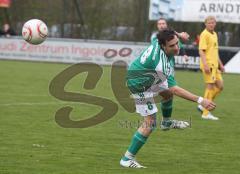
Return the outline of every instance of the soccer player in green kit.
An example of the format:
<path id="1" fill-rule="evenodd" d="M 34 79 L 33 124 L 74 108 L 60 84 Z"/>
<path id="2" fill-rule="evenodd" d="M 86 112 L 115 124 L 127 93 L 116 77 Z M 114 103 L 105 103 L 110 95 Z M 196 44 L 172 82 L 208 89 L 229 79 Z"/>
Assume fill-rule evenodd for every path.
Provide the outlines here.
<path id="1" fill-rule="evenodd" d="M 168 101 L 162 101 L 161 104 L 161 108 L 162 112 L 163 120 L 167 120 L 168 117 L 170 120 L 172 113 L 172 109 L 173 99 L 169 99 Z M 179 38 L 178 43 L 179 49 L 182 56 L 183 54 L 183 56 L 186 61 L 188 60 L 188 56 L 187 56 L 181 40 L 186 41 L 190 38 L 189 37 L 188 33 L 184 32 L 179 33 L 175 31 L 174 31 L 178 38 Z M 157 28 L 159 32 L 163 31 L 168 29 L 168 25 L 166 19 L 162 18 L 159 18 L 157 22 Z M 168 86 L 169 88 L 177 85 L 176 80 L 175 82 L 174 76 L 169 76 L 167 82 L 168 80 Z M 165 126 L 166 124 L 169 125 L 169 123 L 165 121 L 163 121 L 161 125 L 161 128 L 165 130 L 169 130 L 169 126 Z M 153 45 L 155 41 L 158 40 L 157 35 L 157 33 L 154 33 L 151 37 L 151 42 Z M 170 62 L 171 66 L 174 68 L 175 63 L 175 59 L 171 57 Z M 182 128 L 184 128 L 183 126 Z"/>
<path id="2" fill-rule="evenodd" d="M 201 104 L 205 108 L 212 110 L 217 106 L 213 102 L 193 94 L 190 92 L 176 85 L 171 86 L 173 87 L 168 87 L 168 83 L 172 83 L 176 84 L 174 77 L 174 65 L 172 59 L 174 59 L 174 55 L 178 55 L 179 51 L 178 38 L 173 30 L 166 29 L 168 30 L 161 31 L 157 36 L 157 40 L 144 50 L 139 57 L 135 59 L 129 67 L 126 80 L 128 87 L 131 92 L 133 97 L 135 100 L 136 112 L 140 114 L 144 119 L 142 123 L 134 135 L 128 149 L 120 161 L 120 165 L 124 167 L 137 168 L 146 168 L 140 164 L 134 159 L 137 153 L 145 143 L 153 130 L 156 128 L 156 114 L 158 110 L 154 101 L 154 96 L 158 95 L 162 96 L 163 102 L 167 102 L 172 99 L 172 95 L 176 95 L 180 97 Z M 161 128 L 165 129 L 176 128 L 185 128 L 190 125 L 184 121 L 172 120 L 168 117 L 163 117 L 161 124 Z M 165 112 L 169 112 L 167 107 Z"/>

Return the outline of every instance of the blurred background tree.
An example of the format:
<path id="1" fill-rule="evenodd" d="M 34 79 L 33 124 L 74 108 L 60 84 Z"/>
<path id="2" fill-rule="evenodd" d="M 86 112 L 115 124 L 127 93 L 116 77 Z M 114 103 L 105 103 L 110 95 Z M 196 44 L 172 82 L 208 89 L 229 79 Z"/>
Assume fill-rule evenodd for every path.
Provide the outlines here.
<path id="1" fill-rule="evenodd" d="M 21 29 L 24 22 L 33 18 L 38 18 L 44 21 L 48 25 L 50 32 L 50 36 L 55 37 L 72 38 L 93 39 L 114 40 L 129 41 L 148 42 L 152 32 L 156 31 L 156 21 L 149 21 L 148 16 L 149 0 L 47 0 L 12 0 L 12 5 L 8 8 L 0 8 L 0 22 L 2 26 L 4 22 L 9 22 L 18 33 L 21 33 Z M 219 41 L 220 45 L 235 46 L 240 46 L 240 29 L 238 24 L 231 24 L 217 23 L 217 30 L 221 36 Z M 202 31 L 204 27 L 203 23 L 197 23 L 169 21 L 169 25 L 177 31 L 187 31 L 191 36 L 191 40 L 189 43 L 193 42 L 196 36 Z M 224 36 L 230 36 L 227 38 Z"/>

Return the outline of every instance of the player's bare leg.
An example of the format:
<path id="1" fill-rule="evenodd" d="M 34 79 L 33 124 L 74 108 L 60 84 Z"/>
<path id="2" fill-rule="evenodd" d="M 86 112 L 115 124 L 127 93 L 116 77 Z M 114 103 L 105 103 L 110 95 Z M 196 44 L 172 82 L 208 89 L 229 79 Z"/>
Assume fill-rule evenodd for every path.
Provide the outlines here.
<path id="1" fill-rule="evenodd" d="M 154 115 L 146 116 L 145 115 L 144 120 L 143 122 L 134 135 L 132 139 L 132 141 L 130 145 L 123 158 L 121 159 L 120 164 L 121 166 L 131 168 L 146 168 L 146 167 L 141 165 L 136 161 L 135 157 L 137 153 L 142 147 L 146 142 L 151 133 L 154 129 L 156 125 L 156 114 L 152 114 Z"/>

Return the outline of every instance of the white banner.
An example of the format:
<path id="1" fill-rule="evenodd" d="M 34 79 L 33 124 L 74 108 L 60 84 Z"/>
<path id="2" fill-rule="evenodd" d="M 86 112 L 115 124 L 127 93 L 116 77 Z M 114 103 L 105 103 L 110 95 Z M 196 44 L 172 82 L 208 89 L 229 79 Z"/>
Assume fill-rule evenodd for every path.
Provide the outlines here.
<path id="1" fill-rule="evenodd" d="M 181 8 L 175 10 L 180 10 L 181 17 L 179 18 L 178 16 L 178 20 L 183 21 L 195 22 L 204 21 L 205 18 L 210 15 L 215 16 L 218 22 L 221 21 L 221 22 L 232 23 L 240 23 L 240 0 L 183 0 L 182 5 L 181 3 Z"/>
<path id="2" fill-rule="evenodd" d="M 37 45 L 31 45 L 21 39 L 13 38 L 0 38 L 0 59 L 7 59 L 24 60 L 37 61 L 60 62 L 68 63 L 91 62 L 96 63 L 102 65 L 110 65 L 114 62 L 118 60 L 122 60 L 129 63 L 136 57 L 140 54 L 140 53 L 146 46 L 145 44 L 135 45 L 131 43 L 116 42 L 96 41 L 87 41 L 72 39 L 63 40 L 61 39 L 47 39 L 43 44 Z"/>
<path id="3" fill-rule="evenodd" d="M 69 63 L 92 62 L 101 65 L 112 65 L 113 62 L 120 60 L 124 61 L 128 64 L 134 60 L 146 47 L 150 43 L 138 43 L 137 45 L 133 45 L 136 43 L 127 42 L 109 41 L 88 41 L 72 39 L 52 39 L 50 38 L 41 45 L 31 45 L 19 38 L 0 38 L 0 59 L 26 60 L 35 61 L 58 62 Z M 175 68 L 192 69 L 199 69 L 199 57 L 189 56 L 189 60 L 186 62 L 182 56 L 176 56 L 175 63 Z M 226 72 L 240 73 L 240 52 L 231 59 L 226 66 Z"/>
<path id="4" fill-rule="evenodd" d="M 228 73 L 240 73 L 240 51 L 223 67 L 225 67 L 225 71 Z"/>

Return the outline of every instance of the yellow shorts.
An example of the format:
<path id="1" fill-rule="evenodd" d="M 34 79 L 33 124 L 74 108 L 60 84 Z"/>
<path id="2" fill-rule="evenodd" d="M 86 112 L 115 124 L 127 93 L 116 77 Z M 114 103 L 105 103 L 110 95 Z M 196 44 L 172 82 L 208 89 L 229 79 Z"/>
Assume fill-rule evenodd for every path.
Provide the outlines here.
<path id="1" fill-rule="evenodd" d="M 205 70 L 202 70 L 204 81 L 206 83 L 214 83 L 218 80 L 220 81 L 224 80 L 222 78 L 221 71 L 217 68 L 211 67 L 210 70 L 211 72 L 208 74 L 203 71 Z"/>

